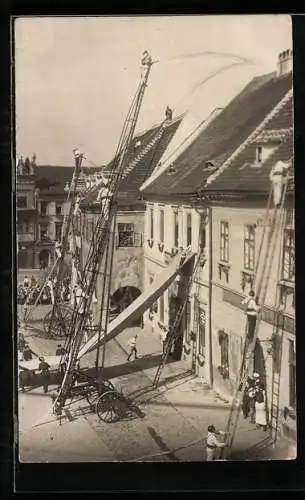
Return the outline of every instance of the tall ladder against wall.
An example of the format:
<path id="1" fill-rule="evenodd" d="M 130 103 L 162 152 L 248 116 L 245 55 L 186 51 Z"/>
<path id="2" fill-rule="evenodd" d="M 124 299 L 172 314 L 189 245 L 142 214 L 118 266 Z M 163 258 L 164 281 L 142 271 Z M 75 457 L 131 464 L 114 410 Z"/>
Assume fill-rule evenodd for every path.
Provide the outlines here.
<path id="1" fill-rule="evenodd" d="M 283 310 L 280 306 L 280 288 L 279 284 L 281 277 L 281 266 L 279 266 L 277 280 L 277 286 L 275 306 L 276 306 L 275 314 L 275 318 L 272 336 L 272 354 L 273 358 L 272 377 L 271 409 L 270 420 L 271 435 L 274 443 L 277 439 L 279 424 L 279 414 L 281 379 L 282 360 L 283 342 L 284 331 L 285 327 Z M 283 220 L 283 230 L 290 225 L 289 208 L 285 209 L 285 216 Z M 280 263 L 284 259 L 281 254 Z"/>
<path id="2" fill-rule="evenodd" d="M 161 357 L 160 362 L 155 375 L 153 382 L 153 386 L 157 387 L 163 370 L 166 364 L 169 355 L 171 351 L 172 347 L 180 332 L 180 326 L 186 306 L 191 288 L 198 269 L 201 258 L 201 254 L 198 254 L 191 273 L 187 278 L 187 281 L 184 287 L 184 299 L 178 310 L 175 320 L 173 324 L 168 333 L 166 344 L 165 348 Z"/>
<path id="3" fill-rule="evenodd" d="M 284 208 L 287 188 L 287 181 L 284 186 L 280 207 L 274 207 L 269 227 L 269 218 L 272 195 L 272 186 L 270 191 L 267 209 L 264 224 L 262 237 L 257 265 L 257 273 L 258 278 L 256 288 L 256 292 L 260 308 L 257 319 L 253 340 L 249 344 L 247 339 L 248 325 L 246 325 L 245 336 L 245 344 L 241 368 L 226 427 L 225 447 L 221 451 L 221 458 L 225 458 L 229 455 L 235 436 L 237 426 L 239 419 L 243 395 L 246 387 L 246 383 L 252 366 L 252 360 L 261 321 L 262 321 L 262 314 L 266 298 L 274 255 L 284 218 L 285 212 Z"/>

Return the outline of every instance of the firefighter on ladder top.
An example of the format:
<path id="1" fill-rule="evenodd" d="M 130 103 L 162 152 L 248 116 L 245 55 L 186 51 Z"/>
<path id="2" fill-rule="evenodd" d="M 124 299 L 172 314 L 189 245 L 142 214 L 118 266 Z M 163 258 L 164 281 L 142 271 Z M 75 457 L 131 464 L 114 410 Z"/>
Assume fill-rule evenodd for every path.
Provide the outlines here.
<path id="1" fill-rule="evenodd" d="M 141 78 L 143 79 L 146 73 L 147 68 L 149 68 L 152 64 L 152 59 L 148 51 L 146 50 L 145 50 L 142 55 L 141 62 Z"/>
<path id="2" fill-rule="evenodd" d="M 248 326 L 247 331 L 248 339 L 250 343 L 253 339 L 256 325 L 257 317 L 259 310 L 260 309 L 255 296 L 255 293 L 252 289 L 249 293 L 249 296 L 242 300 L 241 304 L 246 304 L 247 326 Z"/>
<path id="3" fill-rule="evenodd" d="M 290 163 L 286 163 L 279 159 L 272 168 L 270 173 L 269 178 L 272 184 L 274 205 L 277 209 L 280 206 L 282 198 L 283 188 L 288 179 L 287 178 L 290 167 Z"/>

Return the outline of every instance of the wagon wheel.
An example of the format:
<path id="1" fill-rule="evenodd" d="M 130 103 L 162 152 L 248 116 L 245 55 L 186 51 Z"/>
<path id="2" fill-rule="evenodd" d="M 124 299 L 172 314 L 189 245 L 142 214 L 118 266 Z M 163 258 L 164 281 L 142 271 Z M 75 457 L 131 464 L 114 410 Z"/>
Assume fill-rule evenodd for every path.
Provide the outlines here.
<path id="1" fill-rule="evenodd" d="M 86 394 L 86 399 L 91 408 L 95 406 L 93 405 L 97 402 L 96 401 L 100 396 L 96 388 L 92 387 L 93 388 L 90 388 Z"/>
<path id="2" fill-rule="evenodd" d="M 72 313 L 71 309 L 66 306 L 57 306 L 55 309 L 48 312 L 43 321 L 43 325 L 44 331 L 47 335 L 54 337 L 62 337 L 67 336 L 69 329 L 69 325 L 72 317 Z"/>
<path id="3" fill-rule="evenodd" d="M 126 403 L 122 397 L 118 392 L 114 391 L 107 391 L 100 396 L 96 404 L 96 412 L 100 420 L 106 423 L 114 422 L 126 414 L 127 407 Z"/>

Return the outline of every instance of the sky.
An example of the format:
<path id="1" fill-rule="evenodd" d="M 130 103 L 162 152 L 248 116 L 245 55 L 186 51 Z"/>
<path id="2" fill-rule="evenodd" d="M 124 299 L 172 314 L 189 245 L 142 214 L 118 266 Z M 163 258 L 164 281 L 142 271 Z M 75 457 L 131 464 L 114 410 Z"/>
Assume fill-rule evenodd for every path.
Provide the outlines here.
<path id="1" fill-rule="evenodd" d="M 278 55 L 281 51 L 292 48 L 292 36 L 291 17 L 286 15 L 226 16 L 77 17 L 38 17 L 18 18 L 15 22 L 15 75 L 16 155 L 31 156 L 35 151 L 38 165 L 74 165 L 72 149 L 78 147 L 86 156 L 85 166 L 107 164 L 114 155 L 126 115 L 140 80 L 140 61 L 142 52 L 147 49 L 158 63 L 153 65 L 136 129 L 142 131 L 163 120 L 166 104 L 174 110 L 174 116 L 187 111 L 187 126 L 183 127 L 187 134 L 218 107 L 223 107 L 255 76 L 275 71 Z"/>

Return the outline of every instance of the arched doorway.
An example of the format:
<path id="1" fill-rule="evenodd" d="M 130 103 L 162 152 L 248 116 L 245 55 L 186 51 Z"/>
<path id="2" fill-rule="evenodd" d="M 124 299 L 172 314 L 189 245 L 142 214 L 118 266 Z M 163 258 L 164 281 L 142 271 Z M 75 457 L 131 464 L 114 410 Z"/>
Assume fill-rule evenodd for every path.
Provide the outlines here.
<path id="1" fill-rule="evenodd" d="M 132 303 L 142 292 L 137 288 L 132 286 L 124 286 L 115 291 L 111 297 L 110 301 L 111 315 L 116 316 Z M 136 320 L 132 326 L 143 326 L 143 321 L 141 317 Z"/>
<path id="2" fill-rule="evenodd" d="M 48 267 L 49 263 L 49 260 L 50 252 L 48 249 L 44 249 L 39 252 L 39 263 L 40 269 L 44 269 Z"/>

